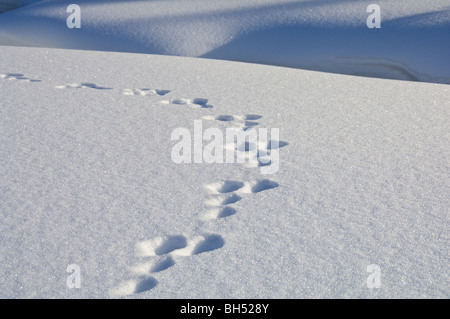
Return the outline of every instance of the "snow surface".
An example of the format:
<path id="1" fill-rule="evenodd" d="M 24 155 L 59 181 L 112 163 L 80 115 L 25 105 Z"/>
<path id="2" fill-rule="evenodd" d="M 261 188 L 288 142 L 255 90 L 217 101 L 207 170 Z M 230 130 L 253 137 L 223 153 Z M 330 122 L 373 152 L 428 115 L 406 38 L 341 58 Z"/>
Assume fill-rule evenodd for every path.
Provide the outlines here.
<path id="1" fill-rule="evenodd" d="M 382 10 L 382 29 L 367 29 L 366 1 L 301 0 L 204 1 L 198 0 L 142 1 L 76 0 L 82 11 L 82 29 L 68 29 L 66 7 L 74 1 L 44 0 L 0 14 L 0 298 L 449 298 L 449 86 L 450 80 L 449 1 L 377 1 Z M 193 132 L 198 120 L 206 128 L 225 130 L 279 129 L 278 144 L 256 143 L 259 150 L 279 155 L 279 170 L 274 174 L 261 174 L 266 166 L 263 156 L 256 165 L 233 163 L 174 163 L 172 133 L 180 128 Z M 380 288 L 369 288 L 378 265 Z M 235 147 L 243 152 L 252 147 L 250 142 Z M 0 4 L 17 5 L 20 1 L 0 1 Z"/>
<path id="2" fill-rule="evenodd" d="M 38 1 L 40 0 L 0 0 L 0 13 L 16 9 L 20 7 L 28 5 Z"/>
<path id="3" fill-rule="evenodd" d="M 48 0 L 38 2 L 0 15 L 0 44 L 130 52 L 200 57 L 276 65 L 330 72 L 386 78 L 450 84 L 450 4 L 448 0 L 419 1 L 403 0 L 384 0 L 376 1 L 381 10 L 381 29 L 369 29 L 366 24 L 368 16 L 367 7 L 371 2 L 356 0 L 337 1 L 331 0 L 186 0 L 152 1 L 76 0 L 81 9 L 81 29 L 68 29 L 65 23 L 69 15 L 66 9 L 74 0 Z"/>
<path id="4" fill-rule="evenodd" d="M 449 149 L 448 145 L 449 87 L 444 85 L 355 77 L 269 66 L 213 60 L 166 56 L 3 46 L 0 50 L 0 180 L 0 296 L 10 298 L 317 298 L 435 298 L 449 298 L 448 237 Z M 203 119 L 204 127 L 242 127 L 246 117 L 258 127 L 280 128 L 280 170 L 274 175 L 262 175 L 258 167 L 250 168 L 242 164 L 175 164 L 171 159 L 171 132 L 180 126 L 192 130 L 194 120 Z M 81 270 L 81 288 L 67 288 L 67 266 L 77 264 Z M 374 264 L 381 268 L 381 288 L 367 288 L 367 267 Z M 208 99 L 208 108 L 194 103 L 169 103 L 180 100 Z"/>

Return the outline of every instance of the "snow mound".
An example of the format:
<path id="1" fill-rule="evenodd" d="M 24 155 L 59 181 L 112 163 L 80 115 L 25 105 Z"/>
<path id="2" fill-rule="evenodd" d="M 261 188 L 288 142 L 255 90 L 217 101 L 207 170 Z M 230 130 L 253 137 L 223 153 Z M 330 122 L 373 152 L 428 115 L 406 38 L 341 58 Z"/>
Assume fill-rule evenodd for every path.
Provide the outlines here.
<path id="1" fill-rule="evenodd" d="M 81 28 L 68 29 L 66 22 L 69 14 L 66 9 L 73 1 L 61 1 L 47 0 L 0 15 L 0 44 L 110 51 L 132 52 L 210 58 L 275 65 L 329 72 L 384 78 L 442 83 L 450 83 L 450 40 L 450 13 L 447 0 L 439 0 L 430 2 L 403 0 L 378 1 L 381 11 L 381 28 L 370 29 L 366 26 L 368 1 L 294 0 L 282 0 L 221 1 L 217 0 L 128 1 L 101 0 L 97 1 L 81 0 L 76 2 L 81 8 Z"/>

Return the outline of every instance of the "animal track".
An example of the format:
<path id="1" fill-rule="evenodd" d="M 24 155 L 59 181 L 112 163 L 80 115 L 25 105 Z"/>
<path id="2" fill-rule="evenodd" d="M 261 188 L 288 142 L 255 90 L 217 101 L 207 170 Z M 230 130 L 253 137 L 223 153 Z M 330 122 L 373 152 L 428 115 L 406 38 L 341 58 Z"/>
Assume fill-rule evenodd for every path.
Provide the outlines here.
<path id="1" fill-rule="evenodd" d="M 200 98 L 189 99 L 185 98 L 175 98 L 177 99 L 164 100 L 160 101 L 160 103 L 165 104 L 188 105 L 195 108 L 213 108 L 213 106 L 208 104 L 208 99 Z"/>
<path id="2" fill-rule="evenodd" d="M 288 145 L 289 143 L 282 141 L 272 140 L 268 142 L 267 146 L 267 150 L 276 149 L 282 148 Z"/>
<path id="3" fill-rule="evenodd" d="M 264 166 L 271 165 L 272 153 L 273 150 L 277 150 L 289 144 L 283 141 L 272 140 L 267 143 L 260 141 L 256 142 L 258 143 L 250 142 L 248 140 L 239 144 L 235 142 L 232 144 L 226 145 L 226 149 L 234 149 L 237 153 L 238 156 L 242 157 L 244 162 L 243 164 L 248 167 L 259 167 Z"/>
<path id="4" fill-rule="evenodd" d="M 169 91 L 171 90 L 163 90 L 146 88 L 142 88 L 140 89 L 123 89 L 122 92 L 123 95 L 135 96 L 139 96 L 156 95 L 163 96 L 171 92 Z"/>
<path id="5" fill-rule="evenodd" d="M 270 165 L 270 158 L 265 158 L 270 156 L 270 151 L 274 149 L 279 149 L 289 144 L 287 142 L 275 140 L 271 140 L 266 143 L 258 140 L 257 143 L 252 142 L 248 141 L 243 142 L 238 145 L 234 142 L 225 146 L 226 149 L 233 149 L 239 152 L 246 153 L 253 151 L 256 151 L 256 157 L 258 160 L 255 166 L 263 166 Z M 214 117 L 210 115 L 206 115 L 201 118 L 204 120 L 213 120 L 221 122 L 234 124 L 234 127 L 245 131 L 254 128 L 260 124 L 256 120 L 262 119 L 262 115 L 252 114 L 245 115 L 221 115 Z M 250 162 L 248 166 L 252 167 L 253 166 Z M 247 160 L 248 153 L 244 159 Z"/>
<path id="6" fill-rule="evenodd" d="M 55 88 L 62 89 L 80 88 L 83 89 L 88 88 L 100 90 L 108 90 L 112 89 L 112 88 L 97 86 L 96 84 L 92 83 L 73 83 L 71 84 L 70 84 L 55 86 Z"/>
<path id="7" fill-rule="evenodd" d="M 215 118 L 216 120 L 225 122 L 234 121 L 235 118 L 231 115 L 220 115 Z"/>
<path id="8" fill-rule="evenodd" d="M 2 79 L 13 80 L 20 80 L 26 82 L 41 82 L 41 80 L 35 79 L 31 79 L 27 77 L 22 74 L 18 73 L 8 73 L 4 74 L 0 74 L 0 78 Z"/>
<path id="9" fill-rule="evenodd" d="M 220 206 L 232 204 L 237 202 L 242 199 L 242 197 L 236 194 L 225 194 L 227 195 L 218 196 L 214 196 L 216 197 L 210 199 L 206 201 L 205 202 L 206 205 L 214 207 L 215 206 Z"/>
<path id="10" fill-rule="evenodd" d="M 214 117 L 209 116 L 205 116 L 201 119 L 208 120 L 215 120 L 221 122 L 229 123 L 235 125 L 235 127 L 242 128 L 243 130 L 247 130 L 260 124 L 259 123 L 255 121 L 263 117 L 261 115 L 253 114 L 248 114 L 246 115 L 220 115 L 214 118 Z"/>
<path id="11" fill-rule="evenodd" d="M 152 289 L 157 286 L 158 282 L 154 277 L 145 275 L 141 275 L 137 279 L 129 280 L 123 283 L 118 287 L 111 290 L 109 294 L 113 297 L 117 297 L 126 296 L 137 293 L 141 293 Z"/>
<path id="12" fill-rule="evenodd" d="M 227 196 L 224 198 L 235 198 L 235 196 L 240 196 L 237 194 L 241 194 L 257 193 L 266 190 L 278 187 L 280 185 L 275 182 L 268 179 L 257 180 L 259 181 L 249 182 L 243 182 L 231 180 L 221 181 L 223 182 L 217 182 L 205 185 L 205 189 L 208 190 L 211 195 L 215 196 L 214 199 L 220 198 L 220 196 Z M 220 202 L 220 199 L 215 202 Z"/>
<path id="13" fill-rule="evenodd" d="M 229 196 L 228 196 L 224 199 L 221 201 L 221 205 L 226 205 L 230 204 L 235 203 L 243 198 L 238 195 L 234 194 L 233 194 Z"/>
<path id="14" fill-rule="evenodd" d="M 158 282 L 151 274 L 155 274 L 166 270 L 176 265 L 176 257 L 182 257 L 196 255 L 212 251 L 223 247 L 225 242 L 221 235 L 215 234 L 205 234 L 196 236 L 188 240 L 184 235 L 176 235 L 164 237 L 159 237 L 149 240 L 141 241 L 136 244 L 137 257 L 155 257 L 159 256 L 160 260 L 156 262 L 144 262 L 130 267 L 130 271 L 138 276 L 137 278 L 129 280 L 123 283 L 118 287 L 111 290 L 110 292 L 112 296 L 124 296 L 132 294 L 144 292 L 152 289 L 157 286 Z"/>
<path id="15" fill-rule="evenodd" d="M 146 261 L 142 261 L 129 268 L 136 278 L 125 282 L 117 288 L 112 290 L 112 296 L 124 296 L 147 291 L 156 287 L 158 282 L 153 276 L 174 267 L 181 258 L 207 253 L 222 248 L 226 243 L 220 234 L 203 234 L 188 238 L 183 235 L 170 235 L 141 241 L 136 244 L 136 256 L 140 258 L 146 258 Z M 203 216 L 204 220 L 215 220 L 230 217 L 238 213 L 232 205 L 242 200 L 244 195 L 255 194 L 277 188 L 279 184 L 268 179 L 262 179 L 251 182 L 245 182 L 233 180 L 226 180 L 204 185 L 210 196 L 203 203 L 209 207 Z M 275 140 L 260 139 L 253 141 L 249 138 L 244 142 L 240 141 L 239 145 L 235 142 L 225 145 L 226 149 L 238 151 L 242 155 L 257 157 L 256 166 L 271 165 L 270 153 L 289 144 L 287 142 Z M 202 119 L 220 122 L 236 130 L 249 130 L 258 126 L 262 116 L 257 114 L 248 114 L 244 115 L 206 115 Z M 185 105 L 194 108 L 214 108 L 208 103 L 208 99 L 200 98 L 173 98 L 165 100 L 160 100 L 160 104 L 171 105 Z M 171 90 L 160 90 L 145 88 L 139 89 L 123 89 L 121 94 L 138 96 L 155 95 L 162 96 L 168 94 Z M 100 89 L 103 88 L 83 83 L 79 85 L 69 85 L 64 87 L 84 87 Z M 256 151 L 257 156 L 251 151 Z"/>
<path id="16" fill-rule="evenodd" d="M 155 278 L 150 276 L 151 277 L 144 277 L 140 279 L 139 280 L 136 284 L 136 286 L 134 290 L 134 293 L 140 293 L 149 290 L 153 288 L 157 285 L 157 282 Z"/>
<path id="17" fill-rule="evenodd" d="M 151 273 L 159 272 L 167 269 L 175 265 L 175 261 L 172 256 L 168 256 L 161 261 L 155 264 L 150 270 Z"/>
<path id="18" fill-rule="evenodd" d="M 236 209 L 230 206 L 226 206 L 224 207 L 220 207 L 209 210 L 205 215 L 205 218 L 208 219 L 213 219 L 224 218 L 236 214 Z"/>
<path id="19" fill-rule="evenodd" d="M 187 243 L 186 237 L 179 235 L 175 236 L 170 236 L 166 238 L 159 237 L 154 239 L 150 240 L 143 241 L 138 243 L 136 247 L 137 249 L 137 255 L 142 257 L 151 256 L 157 256 L 167 254 L 177 249 L 180 249 L 186 247 Z"/>
<path id="20" fill-rule="evenodd" d="M 247 114 L 244 119 L 247 120 L 256 120 L 262 118 L 262 116 L 261 115 L 253 114 Z"/>
<path id="21" fill-rule="evenodd" d="M 225 245 L 225 241 L 220 234 L 201 234 L 188 239 L 182 235 L 173 235 L 155 238 L 141 241 L 136 244 L 136 257 L 148 259 L 128 268 L 136 278 L 125 281 L 120 285 L 110 291 L 112 296 L 125 296 L 145 292 L 157 287 L 158 281 L 153 275 L 167 270 L 175 266 L 180 258 L 211 252 L 221 248 Z M 255 194 L 280 187 L 278 183 L 267 179 L 263 179 L 253 182 L 244 182 L 232 180 L 227 180 L 205 185 L 210 195 L 204 203 L 211 208 L 203 215 L 207 220 L 212 220 L 229 217 L 237 214 L 237 210 L 232 205 L 242 200 L 245 194 Z M 225 147 L 246 153 L 257 150 L 258 166 L 270 165 L 270 152 L 286 146 L 288 142 L 273 140 L 267 142 L 255 142 L 245 141 L 239 145 L 231 144 Z M 234 125 L 235 129 L 247 131 L 258 126 L 262 116 L 257 114 L 248 114 L 244 115 L 231 115 L 205 116 L 201 119 L 221 122 L 227 125 Z M 160 101 L 161 104 L 185 105 L 195 108 L 213 108 L 205 98 L 174 98 Z M 139 88 L 135 89 L 125 88 L 120 93 L 129 96 L 164 96 L 172 91 L 166 90 L 146 88 Z M 59 89 L 82 89 L 111 90 L 112 88 L 99 86 L 93 83 L 83 82 L 54 86 Z M 19 73 L 0 74 L 0 79 L 17 80 L 28 82 L 41 82 L 41 80 L 31 79 Z"/>
<path id="22" fill-rule="evenodd" d="M 256 183 L 256 184 L 251 187 L 251 192 L 254 193 L 259 193 L 259 192 L 275 188 L 276 188 L 280 185 L 278 183 L 271 181 L 267 179 L 265 179 Z"/>
<path id="23" fill-rule="evenodd" d="M 220 193 L 222 194 L 232 192 L 237 190 L 243 187 L 244 183 L 239 181 L 235 181 L 227 180 L 228 181 L 213 183 L 205 186 L 210 192 L 215 193 Z"/>
<path id="24" fill-rule="evenodd" d="M 205 206 L 212 207 L 205 213 L 204 218 L 207 220 L 223 218 L 236 214 L 236 209 L 228 205 L 233 204 L 241 200 L 244 194 L 257 193 L 266 190 L 276 188 L 280 185 L 273 181 L 267 179 L 263 179 L 255 182 L 243 182 L 232 180 L 217 182 L 205 185 L 204 187 L 210 194 L 209 198 L 204 201 Z"/>
<path id="25" fill-rule="evenodd" d="M 203 240 L 201 240 L 196 244 L 195 248 L 191 254 L 195 255 L 215 250 L 220 248 L 224 246 L 224 241 L 223 239 L 220 235 L 214 234 L 203 235 Z"/>

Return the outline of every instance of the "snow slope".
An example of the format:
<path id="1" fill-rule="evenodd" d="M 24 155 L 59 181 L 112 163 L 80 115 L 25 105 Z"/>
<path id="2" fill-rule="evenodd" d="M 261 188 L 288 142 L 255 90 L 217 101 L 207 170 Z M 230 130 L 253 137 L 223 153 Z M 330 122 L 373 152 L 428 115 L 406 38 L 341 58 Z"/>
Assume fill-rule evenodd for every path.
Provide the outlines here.
<path id="1" fill-rule="evenodd" d="M 450 84 L 450 13 L 448 0 L 421 1 L 401 0 L 381 0 L 376 2 L 381 8 L 381 29 L 369 29 L 366 24 L 368 16 L 367 7 L 371 2 L 356 0 L 335 1 L 329 0 L 251 0 L 243 1 L 193 0 L 149 1 L 79 0 L 75 2 L 81 7 L 81 29 L 70 29 L 66 27 L 67 6 L 75 1 L 64 1 L 47 0 L 23 7 L 0 15 L 0 44 L 130 52 L 200 57 L 258 63 L 338 73 L 396 79 Z"/>
<path id="2" fill-rule="evenodd" d="M 449 140 L 449 89 L 448 85 L 375 79 L 226 61 L 153 55 L 2 46 L 0 50 L 0 289 L 1 298 L 280 298 L 449 298 L 448 248 Z M 274 175 L 262 175 L 259 168 L 241 164 L 175 164 L 171 158 L 171 134 L 176 127 L 193 130 L 194 120 L 202 120 L 203 126 L 220 128 L 252 126 L 280 129 L 280 170 Z M 381 288 L 367 288 L 370 265 L 380 266 Z M 75 264 L 80 267 L 80 288 L 68 289 L 67 282 Z"/>
<path id="3" fill-rule="evenodd" d="M 0 0 L 0 13 L 16 9 L 20 7 L 28 5 L 38 1 L 40 0 Z"/>

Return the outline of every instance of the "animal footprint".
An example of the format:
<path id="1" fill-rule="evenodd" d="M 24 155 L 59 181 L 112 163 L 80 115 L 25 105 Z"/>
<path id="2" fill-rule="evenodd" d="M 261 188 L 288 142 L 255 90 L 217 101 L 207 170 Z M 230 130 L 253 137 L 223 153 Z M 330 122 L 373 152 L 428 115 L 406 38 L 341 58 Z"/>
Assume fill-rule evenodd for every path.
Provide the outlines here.
<path id="1" fill-rule="evenodd" d="M 142 264 L 134 270 L 144 270 L 148 269 L 151 272 L 157 272 L 170 267 L 175 264 L 174 256 L 189 256 L 198 254 L 202 252 L 213 250 L 223 247 L 224 241 L 220 235 L 214 234 L 202 234 L 188 240 L 185 236 L 180 235 L 170 236 L 164 239 L 160 237 L 150 240 L 139 242 L 136 246 L 137 250 L 137 254 L 139 257 L 160 256 L 165 256 L 165 258 L 157 263 L 151 266 L 148 264 Z"/>
<path id="2" fill-rule="evenodd" d="M 71 84 L 70 84 L 55 86 L 55 88 L 62 89 L 79 88 L 83 89 L 88 88 L 100 90 L 108 90 L 112 89 L 112 88 L 97 86 L 96 84 L 90 83 L 73 83 Z"/>
<path id="3" fill-rule="evenodd" d="M 128 269 L 133 273 L 140 276 L 147 275 L 151 273 L 157 273 L 167 269 L 175 265 L 175 260 L 170 255 L 168 256 L 163 256 L 158 258 L 158 260 L 151 260 L 146 262 L 142 262 L 133 266 L 132 266 Z"/>
<path id="4" fill-rule="evenodd" d="M 272 140 L 268 142 L 267 146 L 267 150 L 276 149 L 282 148 L 288 145 L 289 143 L 287 142 L 275 140 Z"/>
<path id="5" fill-rule="evenodd" d="M 129 280 L 123 283 L 118 287 L 115 288 L 110 291 L 110 295 L 113 297 L 121 297 L 126 296 L 137 293 L 141 293 L 152 289 L 157 286 L 158 282 L 154 277 L 150 276 L 142 275 L 144 276 L 140 276 L 136 279 Z"/>
<path id="6" fill-rule="evenodd" d="M 229 180 L 213 183 L 205 185 L 205 188 L 210 194 L 209 198 L 204 202 L 206 206 L 212 207 L 204 214 L 204 219 L 209 220 L 223 218 L 236 214 L 236 209 L 228 205 L 233 204 L 241 200 L 245 194 L 255 193 L 276 188 L 280 185 L 273 181 L 266 179 L 255 181 L 256 182 L 244 182 Z"/>
<path id="7" fill-rule="evenodd" d="M 262 179 L 264 180 L 259 181 L 252 186 L 251 188 L 251 192 L 254 193 L 258 193 L 262 191 L 273 189 L 278 187 L 280 185 L 277 183 L 267 179 Z"/>
<path id="8" fill-rule="evenodd" d="M 2 79 L 13 80 L 21 80 L 25 82 L 41 82 L 41 80 L 33 79 L 31 79 L 27 77 L 22 74 L 18 73 L 9 73 L 5 74 L 0 74 L 0 78 Z"/>
<path id="9" fill-rule="evenodd" d="M 197 255 L 203 253 L 215 250 L 220 248 L 224 246 L 224 241 L 222 237 L 222 236 L 215 234 L 208 234 L 206 235 L 202 235 L 196 243 L 195 247 L 192 253 L 193 255 Z"/>
<path id="10" fill-rule="evenodd" d="M 221 207 L 212 209 L 208 211 L 205 215 L 205 218 L 208 219 L 213 219 L 224 218 L 236 214 L 236 209 L 230 206 L 224 206 L 226 207 Z"/>
<path id="11" fill-rule="evenodd" d="M 227 195 L 217 196 L 214 197 L 204 202 L 208 206 L 216 207 L 214 206 L 220 206 L 232 204 L 242 199 L 242 197 L 236 194 L 225 194 Z"/>
<path id="12" fill-rule="evenodd" d="M 166 256 L 163 256 L 159 258 L 156 262 L 154 260 L 146 262 L 140 263 L 131 267 L 130 266 L 130 271 L 138 275 L 147 275 L 150 273 L 157 273 L 167 269 L 175 265 L 175 259 L 170 255 Z"/>
<path id="13" fill-rule="evenodd" d="M 150 276 L 148 277 L 146 277 L 140 278 L 136 284 L 136 286 L 134 289 L 134 293 L 140 293 L 154 288 L 157 284 L 157 282 L 155 278 Z"/>
<path id="14" fill-rule="evenodd" d="M 209 116 L 204 116 L 203 119 L 206 120 L 215 120 L 221 122 L 227 123 L 234 124 L 235 127 L 242 128 L 243 130 L 247 130 L 260 124 L 259 123 L 255 121 L 263 117 L 261 115 L 253 114 L 248 114 L 246 115 L 220 115 L 214 118 L 215 117 Z"/>
<path id="15" fill-rule="evenodd" d="M 239 181 L 235 181 L 227 180 L 226 181 L 209 184 L 204 187 L 213 193 L 221 193 L 219 194 L 229 193 L 237 190 L 243 187 L 244 183 Z"/>
<path id="16" fill-rule="evenodd" d="M 208 99 L 200 98 L 189 99 L 185 98 L 175 98 L 177 99 L 164 100 L 160 101 L 160 103 L 165 104 L 186 105 L 188 105 L 195 108 L 213 108 L 213 106 L 208 104 Z"/>
<path id="17" fill-rule="evenodd" d="M 123 89 L 122 92 L 123 95 L 135 96 L 139 96 L 156 95 L 162 96 L 167 94 L 170 93 L 170 90 L 163 90 L 146 88 L 142 88 L 140 89 Z"/>
<path id="18" fill-rule="evenodd" d="M 153 273 L 162 271 L 167 269 L 175 265 L 175 261 L 172 256 L 168 256 L 151 267 L 150 272 Z"/>
<path id="19" fill-rule="evenodd" d="M 235 120 L 234 116 L 230 115 L 220 115 L 215 118 L 215 120 L 225 122 L 230 122 Z"/>
<path id="20" fill-rule="evenodd" d="M 189 240 L 184 236 L 178 235 L 163 237 L 159 237 L 149 240 L 142 241 L 136 244 L 137 257 L 156 257 L 160 259 L 155 262 L 151 261 L 143 262 L 130 267 L 130 271 L 135 274 L 137 278 L 126 281 L 119 286 L 109 291 L 113 297 L 130 295 L 147 291 L 152 289 L 157 286 L 158 282 L 151 274 L 155 274 L 166 270 L 172 267 L 176 264 L 176 257 L 182 257 L 196 255 L 215 250 L 223 247 L 225 242 L 221 235 L 215 234 L 203 234 L 195 237 Z"/>
<path id="21" fill-rule="evenodd" d="M 257 120 L 263 117 L 261 115 L 253 114 L 248 114 L 246 115 L 245 116 L 245 120 Z"/>
<path id="22" fill-rule="evenodd" d="M 221 235 L 215 234 L 202 234 L 204 235 L 199 235 L 192 238 L 187 241 L 186 247 L 182 249 L 178 249 L 171 252 L 170 255 L 174 257 L 181 256 L 188 256 L 197 255 L 204 252 L 211 251 L 221 248 L 224 244 L 224 240 Z"/>
<path id="23" fill-rule="evenodd" d="M 157 256 L 167 254 L 177 249 L 185 248 L 187 244 L 187 238 L 181 235 L 177 235 L 175 236 L 170 236 L 166 238 L 159 237 L 154 239 L 140 242 L 136 245 L 137 255 L 141 257 L 153 256 Z"/>

